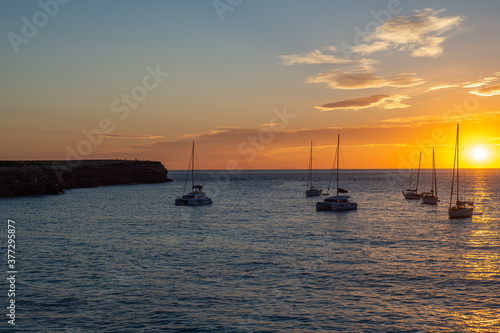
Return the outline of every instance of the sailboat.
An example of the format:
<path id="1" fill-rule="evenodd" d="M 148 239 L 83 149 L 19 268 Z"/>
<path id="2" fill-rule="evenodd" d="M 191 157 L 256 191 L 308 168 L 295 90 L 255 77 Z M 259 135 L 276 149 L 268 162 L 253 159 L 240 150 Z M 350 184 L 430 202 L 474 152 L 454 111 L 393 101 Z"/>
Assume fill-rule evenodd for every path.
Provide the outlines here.
<path id="1" fill-rule="evenodd" d="M 310 158 L 309 163 L 309 167 L 307 183 L 307 187 L 305 192 L 307 197 L 317 196 L 321 196 L 322 194 L 322 189 L 318 189 L 314 187 L 313 187 L 312 183 L 313 179 L 312 156 L 312 149 L 313 143 L 311 140 Z"/>
<path id="2" fill-rule="evenodd" d="M 459 189 L 459 179 L 460 181 L 459 172 L 459 154 L 460 150 L 459 141 L 459 124 L 457 124 L 457 132 L 454 157 L 453 170 L 452 182 L 450 198 L 450 202 L 448 211 L 449 215 L 449 218 L 456 218 L 471 217 L 473 214 L 473 209 L 474 203 L 470 201 L 464 201 L 460 200 Z M 453 193 L 455 182 L 455 178 L 456 180 L 456 201 L 455 205 L 452 205 L 453 199 Z M 456 173 L 456 179 L 455 177 Z"/>
<path id="3" fill-rule="evenodd" d="M 356 210 L 358 205 L 354 202 L 349 201 L 350 196 L 344 195 L 339 195 L 339 193 L 347 193 L 348 191 L 339 187 L 339 170 L 340 148 L 340 135 L 338 135 L 338 140 L 336 154 L 335 158 L 336 162 L 336 186 L 337 190 L 335 196 L 330 196 L 326 198 L 322 201 L 316 203 L 316 211 L 337 211 Z M 332 170 L 333 173 L 333 167 Z"/>
<path id="4" fill-rule="evenodd" d="M 432 170 L 431 191 L 429 192 L 422 193 L 422 195 L 421 199 L 423 204 L 431 204 L 436 205 L 440 200 L 438 199 L 437 188 L 437 181 L 436 172 L 435 161 L 435 157 L 434 146 L 433 149 L 433 153 Z"/>
<path id="5" fill-rule="evenodd" d="M 195 154 L 194 156 L 195 148 L 194 141 L 193 141 L 191 157 L 188 169 L 188 174 L 186 178 L 186 184 L 185 182 L 184 192 L 189 178 L 189 168 L 191 172 L 192 191 L 189 193 L 175 199 L 175 205 L 194 206 L 205 205 L 212 204 L 212 200 L 208 197 L 202 191 L 203 186 L 199 185 L 195 185 L 194 178 L 194 174 Z"/>
<path id="6" fill-rule="evenodd" d="M 411 189 L 412 177 L 413 170 L 410 176 L 410 182 L 409 189 L 406 189 L 408 190 L 402 192 L 404 196 L 406 199 L 415 200 L 419 200 L 422 196 L 423 195 L 418 193 L 418 187 L 419 181 L 420 169 L 421 159 L 422 153 L 420 152 L 419 160 L 419 164 L 417 176 L 416 187 L 415 189 Z"/>

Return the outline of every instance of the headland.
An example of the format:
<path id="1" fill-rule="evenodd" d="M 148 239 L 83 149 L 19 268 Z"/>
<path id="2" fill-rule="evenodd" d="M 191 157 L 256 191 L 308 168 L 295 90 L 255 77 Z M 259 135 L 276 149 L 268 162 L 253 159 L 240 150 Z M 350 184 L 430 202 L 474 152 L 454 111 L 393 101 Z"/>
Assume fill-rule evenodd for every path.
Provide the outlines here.
<path id="1" fill-rule="evenodd" d="M 0 161 L 0 198 L 64 193 L 64 190 L 68 189 L 139 183 L 144 184 L 169 182 L 173 180 L 168 178 L 168 171 L 159 161 L 125 160 L 64 160 L 58 161 L 38 160 L 32 161 Z"/>

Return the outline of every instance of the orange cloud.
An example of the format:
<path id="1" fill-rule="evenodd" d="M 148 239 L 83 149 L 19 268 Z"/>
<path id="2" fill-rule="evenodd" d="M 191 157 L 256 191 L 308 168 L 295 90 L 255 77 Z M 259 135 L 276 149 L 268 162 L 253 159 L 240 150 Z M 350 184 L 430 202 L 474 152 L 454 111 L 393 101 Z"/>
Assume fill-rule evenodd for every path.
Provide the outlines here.
<path id="1" fill-rule="evenodd" d="M 466 82 L 462 84 L 462 87 L 465 88 L 474 88 L 486 85 L 487 84 L 496 81 L 500 79 L 500 72 L 495 72 L 489 76 L 479 81 L 475 82 Z"/>
<path id="2" fill-rule="evenodd" d="M 428 91 L 430 91 L 449 88 L 460 86 L 457 84 L 449 84 L 447 85 L 441 85 L 432 87 L 427 90 Z"/>
<path id="3" fill-rule="evenodd" d="M 195 140 L 197 147 L 197 157 L 200 169 L 224 169 L 234 165 L 243 169 L 307 168 L 309 142 L 314 139 L 315 147 L 315 156 L 318 168 L 330 168 L 338 132 L 340 134 L 348 168 L 386 168 L 411 167 L 411 163 L 402 164 L 401 158 L 408 161 L 412 152 L 426 150 L 431 153 L 432 146 L 446 146 L 446 150 L 442 149 L 441 162 L 440 167 L 449 167 L 453 156 L 445 157 L 451 150 L 447 148 L 454 144 L 456 123 L 460 121 L 464 130 L 464 144 L 470 143 L 469 138 L 475 133 L 483 133 L 484 137 L 498 139 L 498 128 L 500 120 L 500 112 L 489 112 L 485 113 L 474 113 L 462 116 L 448 117 L 435 115 L 388 119 L 367 125 L 344 127 L 329 127 L 305 129 L 294 129 L 271 132 L 269 128 L 257 128 L 249 129 L 225 128 L 192 135 L 189 139 L 185 137 L 174 138 L 170 141 L 162 140 L 140 144 L 124 146 L 119 149 L 115 147 L 110 150 L 92 154 L 91 158 L 134 158 L 160 160 L 170 169 L 186 169 L 190 158 L 191 140 Z M 439 140 L 433 140 L 435 131 L 439 131 Z"/>
<path id="4" fill-rule="evenodd" d="M 402 73 L 393 77 L 385 78 L 376 75 L 372 72 L 367 71 L 356 73 L 351 73 L 340 70 L 334 70 L 332 71 L 325 72 L 309 77 L 306 81 L 310 83 L 327 83 L 330 88 L 335 89 L 360 89 L 386 87 L 410 87 L 422 84 L 424 80 L 415 76 L 415 74 L 409 73 Z"/>
<path id="5" fill-rule="evenodd" d="M 104 137 L 114 138 L 121 139 L 154 139 L 163 138 L 163 136 L 142 135 L 138 135 L 120 134 L 104 134 Z"/>
<path id="6" fill-rule="evenodd" d="M 473 88 L 482 87 L 490 83 L 497 82 L 500 80 L 500 72 L 495 72 L 489 76 L 479 81 L 475 82 L 468 82 L 464 83 L 463 88 Z M 490 86 L 470 91 L 471 94 L 482 96 L 493 96 L 500 95 L 500 84 L 495 84 Z"/>
<path id="7" fill-rule="evenodd" d="M 483 96 L 491 96 L 500 95 L 500 84 L 496 84 L 498 85 L 495 85 L 479 89 L 469 92 L 472 94 Z"/>
<path id="8" fill-rule="evenodd" d="M 381 121 L 380 123 L 385 124 L 391 124 L 391 126 L 415 126 L 434 125 L 452 123 L 456 123 L 465 121 L 474 122 L 492 122 L 497 121 L 500 117 L 500 112 L 484 112 L 482 113 L 475 113 L 460 115 L 449 115 L 445 116 L 441 115 L 432 115 L 409 117 L 403 117 L 386 119 Z"/>
<path id="9" fill-rule="evenodd" d="M 392 96 L 386 95 L 374 95 L 370 96 L 325 104 L 315 107 L 322 111 L 328 111 L 338 109 L 356 110 L 373 107 L 387 109 L 404 108 L 411 106 L 403 103 L 402 101 L 409 98 L 409 96 L 403 95 L 396 95 Z"/>

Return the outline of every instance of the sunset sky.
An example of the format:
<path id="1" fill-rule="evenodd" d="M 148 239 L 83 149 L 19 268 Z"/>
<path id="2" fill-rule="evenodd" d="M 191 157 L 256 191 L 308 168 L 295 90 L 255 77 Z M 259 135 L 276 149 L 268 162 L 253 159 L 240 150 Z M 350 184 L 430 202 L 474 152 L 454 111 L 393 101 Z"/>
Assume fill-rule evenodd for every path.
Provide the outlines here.
<path id="1" fill-rule="evenodd" d="M 465 167 L 500 167 L 500 41 L 500 1 L 373 1 L 224 0 L 190 1 L 117 1 L 41 0 L 37 1 L 3 1 L 0 5 L 1 112 L 0 133 L 0 159 L 33 159 L 120 158 L 159 160 L 169 169 L 185 169 L 188 165 L 192 140 L 196 142 L 199 169 L 307 169 L 310 143 L 314 141 L 314 167 L 328 169 L 331 165 L 339 132 L 345 168 L 410 168 L 418 164 L 418 152 L 424 152 L 424 167 L 430 167 L 431 146 L 436 146 L 437 168 L 452 167 L 456 127 L 459 122 Z"/>

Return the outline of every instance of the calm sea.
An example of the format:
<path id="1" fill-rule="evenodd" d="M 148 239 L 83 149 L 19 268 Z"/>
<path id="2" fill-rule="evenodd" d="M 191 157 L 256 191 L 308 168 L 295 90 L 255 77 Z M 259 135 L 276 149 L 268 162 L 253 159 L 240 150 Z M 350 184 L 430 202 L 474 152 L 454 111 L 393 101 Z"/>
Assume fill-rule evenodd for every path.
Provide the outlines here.
<path id="1" fill-rule="evenodd" d="M 315 212 L 317 198 L 305 198 L 306 171 L 244 171 L 234 175 L 223 172 L 198 172 L 198 179 L 215 203 L 209 207 L 174 207 L 174 198 L 183 192 L 185 172 L 169 172 L 174 183 L 147 185 L 131 185 L 69 190 L 64 195 L 0 199 L 0 210 L 6 232 L 8 219 L 16 221 L 16 327 L 7 324 L 8 288 L 5 255 L 1 331 L 66 332 L 366 332 L 500 332 L 500 170 L 466 170 L 463 178 L 465 197 L 475 200 L 477 215 L 465 220 L 448 220 L 447 213 L 451 177 L 450 170 L 438 170 L 440 205 L 429 206 L 404 199 L 400 192 L 408 187 L 408 174 L 392 170 L 347 170 L 342 172 L 341 187 L 346 188 L 360 207 L 356 212 Z M 329 171 L 317 171 L 316 184 L 326 189 Z M 430 190 L 430 180 L 426 169 L 419 185 L 422 190 Z M 3 237 L 3 252 L 7 252 L 7 238 Z"/>

